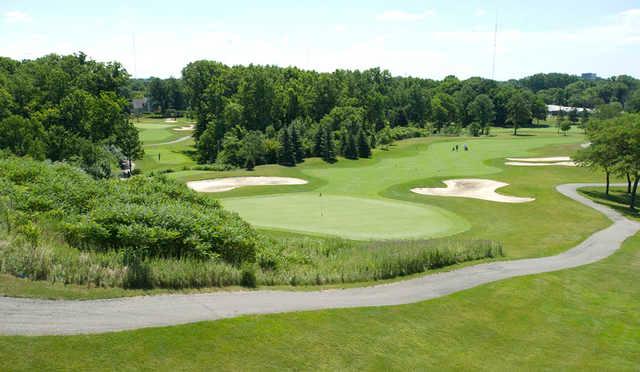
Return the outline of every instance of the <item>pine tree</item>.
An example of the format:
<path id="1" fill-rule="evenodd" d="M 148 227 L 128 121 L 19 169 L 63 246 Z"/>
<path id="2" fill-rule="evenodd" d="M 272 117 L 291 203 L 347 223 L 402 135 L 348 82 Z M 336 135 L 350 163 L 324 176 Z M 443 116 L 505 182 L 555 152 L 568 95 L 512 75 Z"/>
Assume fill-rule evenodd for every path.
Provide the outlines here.
<path id="1" fill-rule="evenodd" d="M 337 161 L 335 150 L 335 145 L 332 132 L 329 128 L 325 127 L 322 130 L 322 134 L 323 142 L 322 146 L 324 151 L 322 156 L 324 161 L 329 163 L 333 163 Z"/>
<path id="2" fill-rule="evenodd" d="M 304 161 L 304 151 L 300 137 L 297 129 L 295 125 L 292 125 L 290 129 L 291 130 L 290 137 L 296 163 L 300 163 Z"/>
<path id="3" fill-rule="evenodd" d="M 296 166 L 295 156 L 295 152 L 292 145 L 290 136 L 287 128 L 282 129 L 282 134 L 280 138 L 281 144 L 281 152 L 279 158 L 279 164 L 286 166 Z"/>
<path id="4" fill-rule="evenodd" d="M 358 159 L 358 150 L 357 141 L 355 135 L 349 134 L 347 136 L 345 148 L 344 152 L 344 156 L 349 159 Z"/>
<path id="5" fill-rule="evenodd" d="M 359 157 L 364 158 L 370 158 L 371 156 L 371 150 L 369 142 L 365 133 L 364 130 L 359 130 L 358 135 L 357 142 L 358 140 L 358 153 Z"/>
<path id="6" fill-rule="evenodd" d="M 321 125 L 318 128 L 318 129 L 314 138 L 314 144 L 313 155 L 319 157 L 324 157 L 325 150 L 325 141 L 326 131 L 325 126 Z"/>

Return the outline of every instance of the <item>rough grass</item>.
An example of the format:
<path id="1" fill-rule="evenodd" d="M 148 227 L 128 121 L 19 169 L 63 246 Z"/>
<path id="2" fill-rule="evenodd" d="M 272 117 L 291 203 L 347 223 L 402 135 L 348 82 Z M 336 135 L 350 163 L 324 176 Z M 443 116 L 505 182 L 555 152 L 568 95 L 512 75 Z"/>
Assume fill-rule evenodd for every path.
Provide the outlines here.
<path id="1" fill-rule="evenodd" d="M 497 243 L 489 241 L 460 241 L 446 240 L 390 241 L 360 243 L 339 239 L 289 238 L 282 240 L 269 240 L 267 246 L 260 251 L 256 265 L 239 267 L 219 261 L 190 258 L 150 258 L 134 262 L 128 261 L 123 252 L 81 252 L 53 239 L 34 245 L 21 237 L 0 244 L 0 272 L 33 281 L 45 281 L 51 284 L 78 285 L 90 288 L 191 289 L 245 285 L 244 278 L 248 271 L 255 279 L 250 285 L 321 285 L 366 282 L 384 280 L 423 272 L 474 260 L 490 259 L 502 256 L 502 247 Z M 15 292 L 15 289 L 7 291 L 6 287 L 13 284 L 9 281 L 0 281 L 0 292 Z M 41 285 L 39 292 L 45 291 Z"/>

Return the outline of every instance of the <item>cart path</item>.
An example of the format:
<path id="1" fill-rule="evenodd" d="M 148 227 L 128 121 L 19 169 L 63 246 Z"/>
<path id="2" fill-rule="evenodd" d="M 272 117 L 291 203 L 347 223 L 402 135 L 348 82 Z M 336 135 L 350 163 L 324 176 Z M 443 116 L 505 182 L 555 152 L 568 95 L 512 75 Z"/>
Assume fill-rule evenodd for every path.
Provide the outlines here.
<path id="1" fill-rule="evenodd" d="M 89 301 L 27 299 L 0 297 L 0 334 L 31 335 L 45 335 L 97 333 L 182 324 L 193 322 L 226 318 L 249 314 L 261 314 L 326 309 L 407 304 L 431 299 L 499 280 L 526 275 L 555 271 L 584 265 L 604 259 L 619 249 L 623 241 L 640 230 L 640 223 L 629 220 L 611 208 L 596 203 L 578 194 L 577 189 L 586 186 L 602 186 L 598 184 L 564 184 L 555 188 L 562 194 L 604 214 L 613 221 L 612 225 L 595 233 L 575 247 L 558 255 L 538 258 L 485 263 L 403 281 L 369 287 L 302 292 L 265 290 L 225 292 L 198 294 L 147 296 Z"/>

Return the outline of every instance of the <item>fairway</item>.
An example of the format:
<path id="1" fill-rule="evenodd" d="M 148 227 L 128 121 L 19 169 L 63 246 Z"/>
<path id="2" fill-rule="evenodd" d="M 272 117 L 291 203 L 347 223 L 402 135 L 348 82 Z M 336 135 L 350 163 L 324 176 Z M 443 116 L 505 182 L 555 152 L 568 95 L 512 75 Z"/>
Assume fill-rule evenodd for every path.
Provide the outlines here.
<path id="1" fill-rule="evenodd" d="M 147 119 L 143 122 L 139 122 L 134 124 L 139 131 L 140 139 L 145 145 L 156 144 L 167 142 L 189 135 L 191 131 L 177 131 L 173 129 L 180 128 L 186 124 L 182 121 L 174 123 L 167 123 L 160 119 Z"/>
<path id="2" fill-rule="evenodd" d="M 346 238 L 363 240 L 376 239 L 430 238 L 450 235 L 467 230 L 471 226 L 463 218 L 441 208 L 427 205 L 414 205 L 405 202 L 334 195 L 323 195 L 313 192 L 282 195 L 225 199 L 222 204 L 230 210 L 237 212 L 255 226 L 316 234 L 341 236 Z"/>

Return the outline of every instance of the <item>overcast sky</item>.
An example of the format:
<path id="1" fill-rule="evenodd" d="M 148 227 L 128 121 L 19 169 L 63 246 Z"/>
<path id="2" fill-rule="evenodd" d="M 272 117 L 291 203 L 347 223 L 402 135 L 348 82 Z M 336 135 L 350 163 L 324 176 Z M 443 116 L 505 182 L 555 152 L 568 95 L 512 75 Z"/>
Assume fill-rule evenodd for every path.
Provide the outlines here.
<path id="1" fill-rule="evenodd" d="M 181 69 L 189 62 L 200 59 L 216 60 L 228 64 L 272 64 L 324 71 L 376 67 L 390 70 L 395 75 L 409 75 L 439 79 L 451 74 L 464 78 L 472 76 L 491 77 L 496 14 L 498 21 L 497 48 L 495 77 L 501 80 L 526 76 L 539 72 L 596 73 L 606 77 L 623 73 L 640 77 L 640 1 L 460 1 L 314 1 L 292 0 L 250 1 L 246 0 L 222 1 L 119 1 L 24 1 L 2 0 L 0 4 L 0 55 L 18 59 L 33 58 L 49 53 L 66 54 L 81 51 L 100 61 L 118 60 L 135 76 L 179 77 Z"/>

